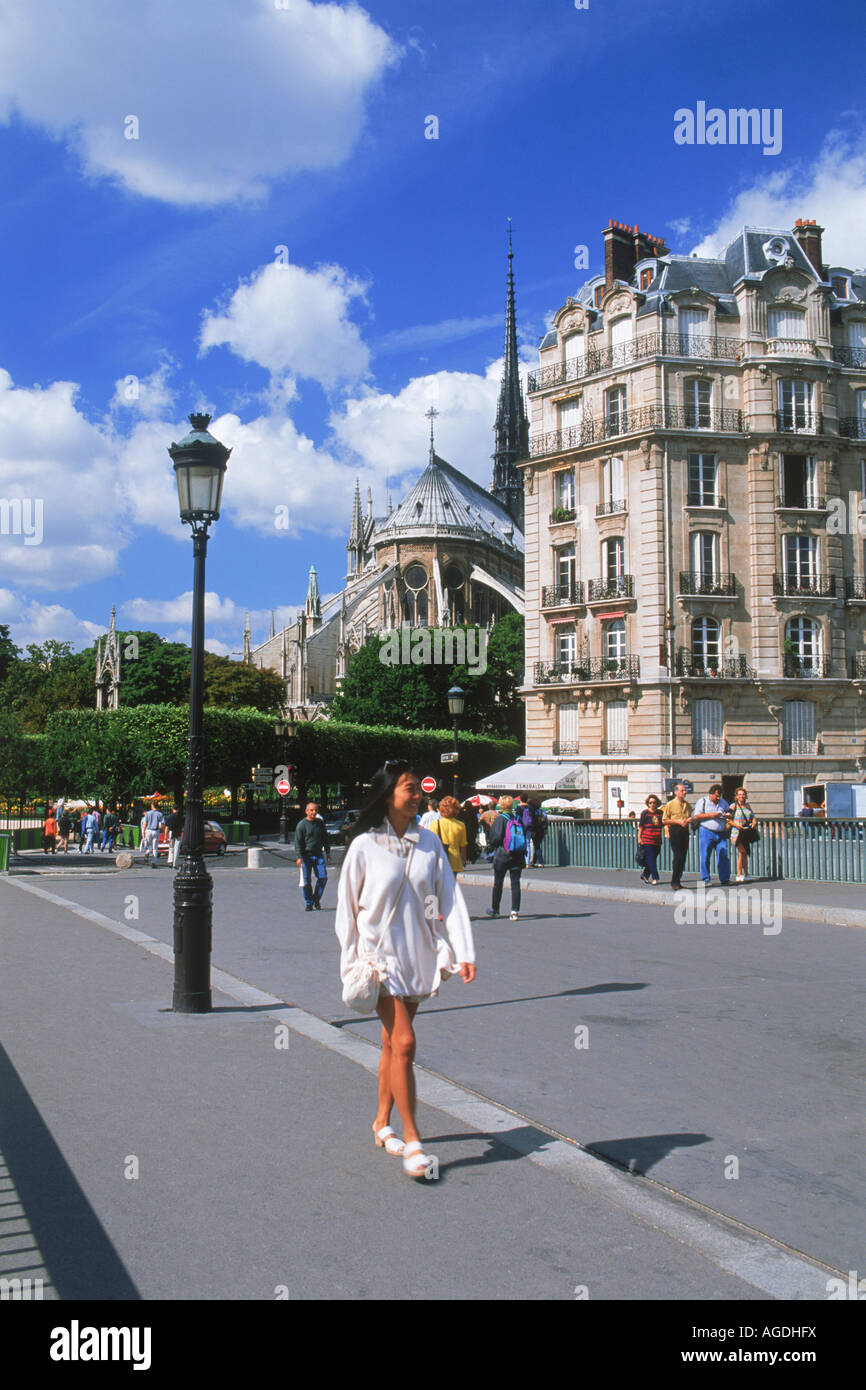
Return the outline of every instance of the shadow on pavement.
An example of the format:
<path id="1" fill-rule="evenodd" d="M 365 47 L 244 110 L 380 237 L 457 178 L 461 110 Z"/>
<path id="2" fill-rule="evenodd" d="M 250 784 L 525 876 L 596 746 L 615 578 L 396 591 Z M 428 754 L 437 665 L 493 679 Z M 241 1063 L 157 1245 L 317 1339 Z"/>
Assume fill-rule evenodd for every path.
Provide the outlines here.
<path id="1" fill-rule="evenodd" d="M 702 1133 L 683 1132 L 671 1134 L 651 1135 L 616 1140 L 587 1142 L 584 1146 L 587 1150 L 624 1168 L 630 1172 L 644 1174 L 676 1149 L 692 1147 L 711 1142 L 711 1136 Z"/>
<path id="2" fill-rule="evenodd" d="M 61 1300 L 139 1300 L 140 1294 L 116 1252 L 103 1227 L 39 1113 L 4 1049 L 0 1046 L 0 1146 L 34 1238 L 39 1247 L 53 1285 Z"/>

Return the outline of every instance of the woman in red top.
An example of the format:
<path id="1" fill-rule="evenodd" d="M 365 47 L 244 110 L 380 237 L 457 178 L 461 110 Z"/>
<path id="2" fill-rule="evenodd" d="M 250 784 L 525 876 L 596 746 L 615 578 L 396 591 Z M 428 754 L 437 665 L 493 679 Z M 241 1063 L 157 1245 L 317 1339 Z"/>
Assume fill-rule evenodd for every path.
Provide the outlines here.
<path id="1" fill-rule="evenodd" d="M 658 886 L 659 882 L 657 860 L 661 845 L 662 829 L 661 803 L 657 796 L 651 795 L 646 799 L 646 809 L 642 812 L 638 822 L 638 842 L 645 854 L 645 866 L 641 875 L 641 880 Z"/>
<path id="2" fill-rule="evenodd" d="M 54 854 L 56 850 L 57 822 L 52 808 L 49 808 L 47 814 L 43 827 L 43 850 Z"/>

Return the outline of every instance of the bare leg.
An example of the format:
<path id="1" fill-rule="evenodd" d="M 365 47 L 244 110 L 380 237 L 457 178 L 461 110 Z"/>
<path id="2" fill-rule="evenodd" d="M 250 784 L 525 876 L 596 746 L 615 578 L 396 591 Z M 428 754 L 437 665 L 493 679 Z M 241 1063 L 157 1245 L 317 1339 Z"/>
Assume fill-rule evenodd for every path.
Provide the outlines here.
<path id="1" fill-rule="evenodd" d="M 403 1138 L 406 1144 L 420 1139 L 415 1122 L 415 1109 L 416 1099 L 413 1066 L 415 1051 L 415 1037 L 412 1024 L 418 1005 L 384 994 L 378 1002 L 377 1011 L 382 1022 L 382 1053 L 379 1069 L 379 1104 L 376 1123 L 377 1129 L 388 1124 L 392 1105 L 396 1103 L 403 1125 Z"/>

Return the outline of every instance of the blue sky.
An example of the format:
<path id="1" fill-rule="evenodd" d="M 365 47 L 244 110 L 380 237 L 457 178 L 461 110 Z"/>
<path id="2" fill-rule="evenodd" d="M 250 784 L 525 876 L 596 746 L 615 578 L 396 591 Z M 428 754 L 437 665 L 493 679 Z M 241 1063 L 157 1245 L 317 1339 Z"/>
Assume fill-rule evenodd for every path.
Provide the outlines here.
<path id="1" fill-rule="evenodd" d="M 712 253 L 743 223 L 789 227 L 798 215 L 823 222 L 828 261 L 862 268 L 866 202 L 861 22 L 849 3 L 814 8 L 793 4 L 784 16 L 742 0 L 715 7 L 592 0 L 579 11 L 570 0 L 314 4 L 307 0 L 75 0 L 0 0 L 0 162 L 4 192 L 0 258 L 0 497 L 43 499 L 42 544 L 0 534 L 0 616 L 20 644 L 53 636 L 83 645 L 104 629 L 113 602 L 121 623 L 188 639 L 191 543 L 179 520 L 167 445 L 184 434 L 189 410 L 210 408 L 213 432 L 234 448 L 208 565 L 208 646 L 227 653 L 239 650 L 245 609 L 257 638 L 304 600 L 308 567 L 315 562 L 323 594 L 340 588 L 355 476 L 382 513 L 388 485 L 397 499 L 425 464 L 428 405 L 438 406 L 437 450 L 471 476 L 487 484 L 503 331 L 506 221 L 513 218 L 520 332 L 528 365 L 549 317 L 588 275 L 573 266 L 575 246 L 589 246 L 591 274 L 603 268 L 601 229 L 612 216 L 665 238 L 673 251 Z M 760 146 L 680 146 L 673 139 L 675 111 L 698 103 L 782 109 L 782 151 L 767 157 Z M 289 530 L 275 526 L 275 508 L 289 506 Z M 438 118 L 438 139 L 424 138 L 430 115 Z"/>

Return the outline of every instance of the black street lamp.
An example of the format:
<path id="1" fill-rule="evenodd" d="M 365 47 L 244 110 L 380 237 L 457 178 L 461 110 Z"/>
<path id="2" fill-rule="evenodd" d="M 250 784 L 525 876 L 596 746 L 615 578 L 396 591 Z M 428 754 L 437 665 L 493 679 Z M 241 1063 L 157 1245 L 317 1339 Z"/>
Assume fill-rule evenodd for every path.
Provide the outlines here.
<path id="1" fill-rule="evenodd" d="M 279 718 L 275 721 L 274 728 L 277 737 L 283 739 L 283 754 L 284 762 L 287 768 L 287 778 L 291 787 L 292 782 L 293 762 L 295 740 L 294 736 L 296 725 L 291 713 L 288 719 Z M 280 839 L 283 844 L 287 844 L 289 839 L 288 822 L 288 796 L 281 796 Z"/>
<path id="2" fill-rule="evenodd" d="M 189 417 L 193 432 L 167 449 L 175 467 L 181 521 L 192 526 L 194 564 L 188 769 L 185 814 L 178 869 L 174 879 L 174 972 L 173 1011 L 202 1014 L 212 1008 L 210 965 L 212 937 L 212 879 L 204 863 L 204 820 L 203 807 L 204 767 L 203 712 L 205 562 L 209 525 L 218 519 L 226 464 L 231 452 L 206 431 L 211 416 L 193 412 Z"/>
<path id="3" fill-rule="evenodd" d="M 452 794 L 460 801 L 457 795 L 458 789 L 459 752 L 458 745 L 458 721 L 464 710 L 465 700 L 465 693 L 459 686 L 455 685 L 449 689 L 447 695 L 449 710 L 453 719 L 454 741 L 454 765 Z"/>

